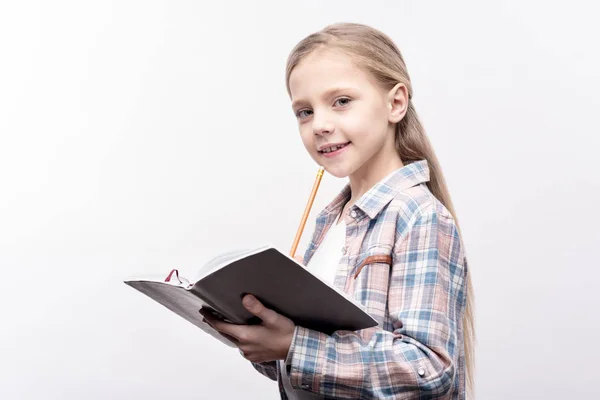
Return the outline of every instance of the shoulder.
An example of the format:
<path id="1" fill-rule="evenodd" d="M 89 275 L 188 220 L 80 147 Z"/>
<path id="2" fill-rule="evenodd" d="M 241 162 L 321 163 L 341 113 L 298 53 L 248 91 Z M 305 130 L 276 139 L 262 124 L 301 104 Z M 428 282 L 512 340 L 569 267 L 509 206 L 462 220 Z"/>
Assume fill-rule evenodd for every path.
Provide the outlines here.
<path id="1" fill-rule="evenodd" d="M 396 229 L 396 238 L 398 239 L 404 236 L 413 228 L 425 225 L 435 225 L 445 229 L 449 227 L 451 228 L 455 226 L 455 222 L 453 217 L 449 211 L 430 191 L 426 184 L 423 183 L 406 189 L 396 194 L 385 210 L 383 210 L 386 219 L 395 221 Z"/>
<path id="2" fill-rule="evenodd" d="M 441 265 L 445 265 L 456 273 L 462 273 L 463 269 L 460 265 L 466 265 L 466 257 L 458 226 L 449 210 L 433 195 L 426 185 L 422 184 L 412 187 L 397 194 L 389 204 L 385 212 L 389 214 L 386 218 L 395 221 L 393 253 L 397 255 L 412 254 L 411 258 L 402 258 L 406 256 L 399 256 L 398 262 L 403 263 L 425 258 L 430 260 L 442 259 Z"/>

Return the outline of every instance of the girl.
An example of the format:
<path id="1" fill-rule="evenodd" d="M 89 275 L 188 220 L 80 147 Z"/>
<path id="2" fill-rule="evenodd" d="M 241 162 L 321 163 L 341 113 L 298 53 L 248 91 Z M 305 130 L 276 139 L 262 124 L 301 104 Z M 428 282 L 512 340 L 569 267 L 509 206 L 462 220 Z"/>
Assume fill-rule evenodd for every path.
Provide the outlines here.
<path id="1" fill-rule="evenodd" d="M 333 398 L 356 399 L 464 399 L 471 383 L 473 326 L 470 285 L 465 254 L 451 201 L 437 160 L 411 102 L 412 88 L 403 57 L 393 42 L 383 33 L 364 25 L 346 23 L 332 25 L 303 39 L 292 51 L 287 62 L 286 83 L 304 146 L 313 159 L 335 177 L 348 177 L 349 185 L 318 215 L 315 231 L 303 258 L 307 267 L 361 303 L 378 322 L 379 326 L 354 332 L 340 331 L 328 335 L 296 325 L 289 319 L 265 307 L 250 294 L 243 299 L 244 306 L 263 321 L 260 325 L 246 326 L 228 324 L 205 314 L 205 320 L 224 335 L 234 338 L 241 352 L 261 373 L 279 382 L 281 397 L 292 399 Z"/>

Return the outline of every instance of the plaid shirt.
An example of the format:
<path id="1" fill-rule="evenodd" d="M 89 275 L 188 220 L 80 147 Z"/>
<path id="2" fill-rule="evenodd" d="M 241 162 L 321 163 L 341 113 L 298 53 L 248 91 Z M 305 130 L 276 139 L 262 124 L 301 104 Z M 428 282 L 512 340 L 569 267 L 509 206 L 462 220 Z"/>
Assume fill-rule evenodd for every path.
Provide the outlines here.
<path id="1" fill-rule="evenodd" d="M 430 178 L 427 162 L 423 160 L 406 165 L 383 179 L 356 202 L 344 217 L 347 225 L 346 242 L 333 285 L 343 290 L 366 307 L 367 312 L 378 321 L 378 326 L 358 331 L 337 331 L 332 336 L 297 325 L 285 364 L 293 387 L 318 394 L 325 398 L 362 399 L 465 399 L 465 368 L 462 319 L 466 303 L 466 285 L 467 263 L 456 225 L 448 210 L 433 196 L 426 185 Z M 314 233 L 303 260 L 308 263 L 316 249 L 350 197 L 350 188 L 348 184 L 337 197 L 318 215 Z M 286 399 L 277 362 L 252 363 L 258 371 L 274 380 L 278 380 L 282 399 Z"/>

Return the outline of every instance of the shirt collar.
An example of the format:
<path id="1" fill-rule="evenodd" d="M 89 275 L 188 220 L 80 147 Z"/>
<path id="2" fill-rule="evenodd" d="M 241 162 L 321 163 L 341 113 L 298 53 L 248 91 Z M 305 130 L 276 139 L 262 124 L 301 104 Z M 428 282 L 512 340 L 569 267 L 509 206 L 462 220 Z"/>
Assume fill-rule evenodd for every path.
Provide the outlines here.
<path id="1" fill-rule="evenodd" d="M 401 192 L 407 189 L 429 181 L 430 177 L 429 169 L 426 160 L 421 160 L 407 164 L 391 173 L 380 181 L 364 194 L 351 208 L 360 210 L 371 219 L 375 218 L 391 200 Z M 348 183 L 328 206 L 323 211 L 320 215 L 338 215 L 345 204 L 350 200 L 351 192 L 350 186 Z"/>

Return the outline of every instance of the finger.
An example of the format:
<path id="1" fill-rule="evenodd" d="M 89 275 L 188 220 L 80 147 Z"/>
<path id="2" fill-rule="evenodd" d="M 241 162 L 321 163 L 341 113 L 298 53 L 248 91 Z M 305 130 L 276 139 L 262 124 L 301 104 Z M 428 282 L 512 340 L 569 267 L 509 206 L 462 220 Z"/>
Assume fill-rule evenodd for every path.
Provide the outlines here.
<path id="1" fill-rule="evenodd" d="M 242 357 L 248 361 L 256 363 L 260 363 L 264 362 L 273 361 L 272 357 L 266 357 L 259 352 L 249 350 L 245 350 L 239 349 L 239 353 L 243 356 Z"/>
<path id="2" fill-rule="evenodd" d="M 233 337 L 239 340 L 243 330 L 246 327 L 239 325 L 234 324 L 227 322 L 225 322 L 215 317 L 211 314 L 205 312 L 201 314 L 204 316 L 203 321 L 219 332 L 219 333 L 223 333 Z"/>
<path id="3" fill-rule="evenodd" d="M 261 319 L 265 325 L 272 325 L 276 323 L 279 314 L 272 310 L 267 308 L 255 297 L 251 295 L 246 295 L 243 299 L 243 304 L 246 309 L 254 315 Z"/>
<path id="4" fill-rule="evenodd" d="M 203 306 L 199 311 L 202 315 L 208 315 L 226 321 L 228 320 L 222 315 L 215 310 L 211 308 Z"/>
<path id="5" fill-rule="evenodd" d="M 216 320 L 231 323 L 231 321 L 230 321 L 223 316 L 217 312 L 211 309 L 202 308 L 198 311 L 202 316 L 208 320 Z"/>
<path id="6" fill-rule="evenodd" d="M 297 256 L 293 256 L 295 257 L 293 258 L 301 264 L 302 264 L 304 263 L 303 258 L 303 257 L 299 255 L 295 255 Z"/>
<path id="7" fill-rule="evenodd" d="M 234 337 L 224 333 L 218 332 L 220 336 L 221 336 L 230 341 L 236 345 L 239 344 L 239 340 Z"/>
<path id="8" fill-rule="evenodd" d="M 239 346 L 238 344 L 238 349 L 241 355 L 246 359 L 250 361 L 252 357 L 256 355 L 256 351 L 252 349 L 250 345 L 244 344 L 240 344 Z"/>
<path id="9" fill-rule="evenodd" d="M 203 318 L 202 321 L 204 323 L 214 330 L 216 330 L 216 329 L 210 321 L 205 318 Z M 216 331 L 219 333 L 221 332 Z"/>
<path id="10" fill-rule="evenodd" d="M 240 341 L 236 338 L 232 336 L 225 333 L 223 333 L 218 330 L 205 318 L 204 319 L 203 317 L 202 322 L 208 325 L 214 330 L 221 336 L 237 345 L 239 342 Z"/>

